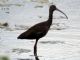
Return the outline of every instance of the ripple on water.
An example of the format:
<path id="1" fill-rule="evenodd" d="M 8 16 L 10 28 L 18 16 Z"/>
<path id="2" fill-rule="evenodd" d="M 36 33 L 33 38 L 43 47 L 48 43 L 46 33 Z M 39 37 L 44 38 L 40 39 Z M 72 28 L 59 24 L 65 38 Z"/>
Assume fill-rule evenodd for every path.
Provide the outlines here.
<path id="1" fill-rule="evenodd" d="M 32 51 L 28 49 L 16 48 L 11 50 L 13 51 L 11 52 L 23 53 L 27 53 Z"/>
<path id="2" fill-rule="evenodd" d="M 32 59 L 26 58 L 28 59 L 17 59 L 20 60 L 34 60 Z"/>
<path id="3" fill-rule="evenodd" d="M 59 43 L 64 44 L 64 41 L 42 41 L 39 43 L 44 44 L 58 44 Z"/>

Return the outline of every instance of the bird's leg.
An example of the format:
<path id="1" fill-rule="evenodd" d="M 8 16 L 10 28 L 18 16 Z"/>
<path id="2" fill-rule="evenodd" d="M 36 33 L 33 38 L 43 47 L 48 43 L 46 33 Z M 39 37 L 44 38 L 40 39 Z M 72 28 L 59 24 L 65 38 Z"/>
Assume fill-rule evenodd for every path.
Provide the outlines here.
<path id="1" fill-rule="evenodd" d="M 36 39 L 36 41 L 34 47 L 34 55 L 36 60 L 40 60 L 39 59 L 37 55 L 37 44 L 39 39 Z"/>
<path id="2" fill-rule="evenodd" d="M 34 55 L 37 56 L 37 44 L 38 40 L 36 40 L 34 47 Z"/>

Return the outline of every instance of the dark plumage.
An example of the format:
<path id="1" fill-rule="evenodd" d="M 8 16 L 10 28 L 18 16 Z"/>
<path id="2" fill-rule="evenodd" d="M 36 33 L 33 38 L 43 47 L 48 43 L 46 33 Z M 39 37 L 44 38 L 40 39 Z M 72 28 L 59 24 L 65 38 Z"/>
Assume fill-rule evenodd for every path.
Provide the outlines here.
<path id="1" fill-rule="evenodd" d="M 44 36 L 45 36 L 48 31 L 50 26 L 49 26 L 47 22 L 48 21 L 37 24 L 33 26 L 28 30 L 21 34 L 18 38 L 23 39 L 38 39 Z"/>
<path id="2" fill-rule="evenodd" d="M 57 9 L 55 5 L 51 5 L 49 9 L 49 16 L 48 20 L 37 24 L 31 27 L 31 28 L 24 32 L 20 35 L 19 34 L 18 39 L 36 39 L 36 42 L 34 46 L 34 53 L 36 60 L 39 60 L 37 56 L 37 44 L 38 40 L 46 35 L 49 30 L 52 23 L 53 15 L 53 11 L 57 10 L 64 14 L 66 17 L 67 19 L 67 17 L 63 12 L 58 9 Z"/>
<path id="3" fill-rule="evenodd" d="M 50 9 L 50 18 L 46 21 L 37 24 L 31 27 L 30 29 L 21 34 L 18 38 L 20 38 L 20 39 L 38 39 L 44 36 L 45 36 L 49 29 L 50 28 L 50 26 L 52 24 L 52 13 L 53 13 L 53 10 L 52 9 Z M 52 12 L 51 11 L 52 10 Z M 52 7 L 51 7 L 52 8 Z M 55 7 L 54 8 L 55 8 Z"/>

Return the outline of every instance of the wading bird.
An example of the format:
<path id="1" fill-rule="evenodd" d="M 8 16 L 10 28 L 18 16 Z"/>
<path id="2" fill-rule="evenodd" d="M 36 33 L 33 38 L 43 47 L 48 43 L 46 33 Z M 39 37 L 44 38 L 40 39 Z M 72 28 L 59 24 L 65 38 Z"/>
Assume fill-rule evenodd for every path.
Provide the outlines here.
<path id="1" fill-rule="evenodd" d="M 34 55 L 36 60 L 40 60 L 39 59 L 37 55 L 37 46 L 38 40 L 46 35 L 49 30 L 52 23 L 53 16 L 53 12 L 56 10 L 60 12 L 65 15 L 67 19 L 68 19 L 68 18 L 65 13 L 64 13 L 60 10 L 54 5 L 51 5 L 49 9 L 49 16 L 48 20 L 37 24 L 33 26 L 26 31 L 22 33 L 22 34 L 18 36 L 18 39 L 36 39 L 36 41 L 34 47 Z"/>

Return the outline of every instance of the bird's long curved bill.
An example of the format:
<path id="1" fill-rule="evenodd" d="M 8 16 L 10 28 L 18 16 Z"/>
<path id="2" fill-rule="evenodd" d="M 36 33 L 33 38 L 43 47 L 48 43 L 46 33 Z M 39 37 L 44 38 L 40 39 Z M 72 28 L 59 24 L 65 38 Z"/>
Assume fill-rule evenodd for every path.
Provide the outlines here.
<path id="1" fill-rule="evenodd" d="M 65 15 L 67 19 L 68 19 L 67 15 L 65 13 L 58 9 L 55 9 Z"/>

